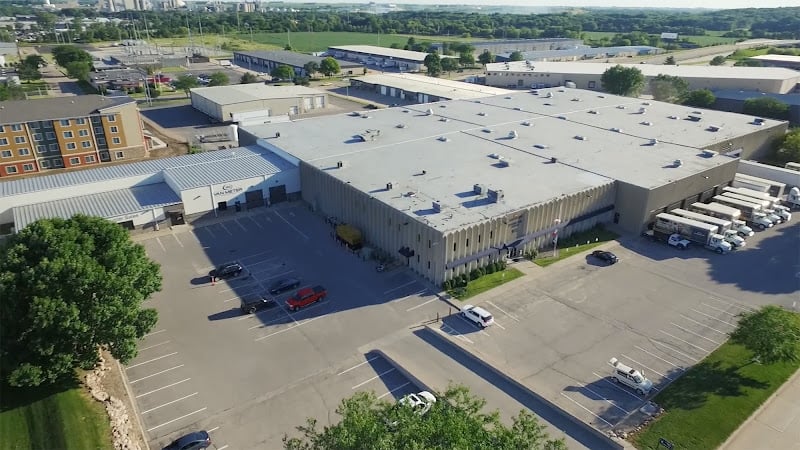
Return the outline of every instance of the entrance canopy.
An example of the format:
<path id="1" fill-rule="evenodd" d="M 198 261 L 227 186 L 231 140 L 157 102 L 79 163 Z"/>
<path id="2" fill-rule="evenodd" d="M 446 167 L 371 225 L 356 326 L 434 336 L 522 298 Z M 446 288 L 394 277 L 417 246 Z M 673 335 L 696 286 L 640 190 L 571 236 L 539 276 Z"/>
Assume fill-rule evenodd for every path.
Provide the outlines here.
<path id="1" fill-rule="evenodd" d="M 151 210 L 181 203 L 180 197 L 165 183 L 157 183 L 148 185 L 45 202 L 22 206 L 13 207 L 14 224 L 17 231 L 21 230 L 34 221 L 46 218 L 62 218 L 67 219 L 76 214 L 102 217 L 108 219 L 127 216 Z"/>

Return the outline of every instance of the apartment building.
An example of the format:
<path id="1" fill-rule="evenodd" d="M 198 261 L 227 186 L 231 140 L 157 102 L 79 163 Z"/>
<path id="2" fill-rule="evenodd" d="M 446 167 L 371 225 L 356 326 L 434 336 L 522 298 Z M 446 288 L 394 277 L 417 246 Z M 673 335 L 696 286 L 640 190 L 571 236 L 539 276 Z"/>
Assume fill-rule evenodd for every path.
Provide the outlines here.
<path id="1" fill-rule="evenodd" d="M 96 95 L 83 96 L 4 102 L 0 107 L 0 177 L 8 177 L 45 172 L 49 170 L 93 166 L 113 161 L 142 159 L 148 155 L 138 109 L 135 100 L 128 97 L 109 98 Z"/>

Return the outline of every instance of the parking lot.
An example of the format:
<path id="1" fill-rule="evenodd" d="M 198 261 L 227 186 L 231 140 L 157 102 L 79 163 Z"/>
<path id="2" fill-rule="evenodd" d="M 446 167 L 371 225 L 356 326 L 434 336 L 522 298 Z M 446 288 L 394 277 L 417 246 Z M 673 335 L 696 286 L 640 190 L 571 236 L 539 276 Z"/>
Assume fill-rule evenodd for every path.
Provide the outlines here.
<path id="1" fill-rule="evenodd" d="M 495 315 L 496 324 L 483 331 L 458 316 L 434 294 L 437 289 L 401 268 L 378 274 L 373 262 L 363 261 L 336 243 L 324 221 L 298 203 L 243 214 L 186 232 L 165 233 L 142 241 L 149 255 L 162 264 L 163 288 L 151 302 L 159 311 L 159 325 L 141 342 L 139 356 L 128 365 L 126 372 L 152 448 L 160 448 L 177 435 L 200 428 L 214 430 L 211 437 L 218 449 L 274 448 L 309 417 L 317 418 L 321 427 L 338 420 L 333 412 L 342 400 L 360 390 L 373 391 L 383 400 L 395 400 L 421 389 L 375 351 L 385 350 L 418 380 L 435 390 L 443 390 L 449 381 L 465 383 L 507 419 L 526 407 L 544 419 L 554 435 L 567 437 L 571 448 L 598 448 L 594 438 L 556 414 L 547 405 L 437 345 L 418 331 L 425 325 L 436 327 L 468 350 L 574 416 L 602 430 L 608 430 L 721 343 L 736 324 L 736 314 L 770 302 L 790 307 L 796 298 L 799 265 L 796 253 L 798 224 L 784 224 L 748 239 L 746 248 L 723 256 L 699 248 L 681 252 L 634 236 L 606 246 L 622 259 L 610 267 L 579 255 L 526 276 L 475 300 Z M 301 278 L 301 287 L 323 285 L 328 291 L 327 299 L 292 313 L 283 304 L 292 291 L 275 296 L 275 306 L 248 315 L 240 312 L 240 298 L 264 292 L 273 281 L 288 276 Z M 613 357 L 640 370 L 656 384 L 647 399 L 611 381 L 609 359 Z M 238 260 L 246 270 L 235 279 L 211 283 L 207 273 L 217 264 Z"/>

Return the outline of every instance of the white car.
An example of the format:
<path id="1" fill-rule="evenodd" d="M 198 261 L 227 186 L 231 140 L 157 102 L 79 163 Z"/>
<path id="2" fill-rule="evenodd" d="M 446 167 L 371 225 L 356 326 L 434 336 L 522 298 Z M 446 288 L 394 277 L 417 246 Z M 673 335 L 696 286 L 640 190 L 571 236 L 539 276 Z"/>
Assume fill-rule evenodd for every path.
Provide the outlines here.
<path id="1" fill-rule="evenodd" d="M 416 394 L 410 394 L 402 398 L 398 403 L 401 405 L 407 406 L 413 409 L 416 414 L 423 415 L 428 412 L 434 403 L 436 403 L 436 397 L 428 391 L 423 391 Z"/>
<path id="2" fill-rule="evenodd" d="M 612 358 L 609 362 L 613 367 L 612 372 L 612 378 L 615 382 L 623 384 L 633 389 L 642 396 L 649 394 L 653 387 L 652 381 L 646 378 L 643 374 L 636 370 L 619 362 L 616 358 Z"/>
<path id="3" fill-rule="evenodd" d="M 471 305 L 465 305 L 461 311 L 462 316 L 467 319 L 471 321 L 480 327 L 485 328 L 493 324 L 494 322 L 493 316 L 486 310 L 480 307 L 475 306 Z"/>

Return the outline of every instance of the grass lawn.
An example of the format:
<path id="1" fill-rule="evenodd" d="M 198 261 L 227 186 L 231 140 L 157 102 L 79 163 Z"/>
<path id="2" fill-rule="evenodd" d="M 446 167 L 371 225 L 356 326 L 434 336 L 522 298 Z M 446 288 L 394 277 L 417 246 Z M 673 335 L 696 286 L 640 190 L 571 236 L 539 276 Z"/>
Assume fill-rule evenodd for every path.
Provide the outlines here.
<path id="1" fill-rule="evenodd" d="M 558 240 L 558 256 L 552 257 L 552 250 L 541 251 L 538 257 L 534 259 L 534 263 L 542 267 L 546 267 L 561 260 L 598 246 L 606 242 L 614 240 L 619 237 L 616 233 L 603 229 L 595 228 L 584 232 L 578 233 L 567 238 Z"/>
<path id="2" fill-rule="evenodd" d="M 681 35 L 679 37 L 702 46 L 709 46 L 719 44 L 728 44 L 736 42 L 737 38 L 730 38 L 713 35 L 713 31 L 708 33 L 710 34 L 701 36 Z M 582 32 L 586 39 L 590 39 L 595 40 L 605 38 L 612 38 L 619 33 L 613 32 Z"/>
<path id="3" fill-rule="evenodd" d="M 717 448 L 776 390 L 800 367 L 800 363 L 781 363 L 766 365 L 751 363 L 752 354 L 740 345 L 725 343 L 715 351 L 656 396 L 653 401 L 664 408 L 667 412 L 632 439 L 638 449 L 658 449 L 659 438 L 664 438 L 672 442 L 676 449 L 709 450 Z"/>
<path id="4" fill-rule="evenodd" d="M 511 281 L 524 275 L 522 272 L 514 268 L 507 268 L 503 270 L 486 275 L 469 282 L 465 290 L 452 290 L 450 294 L 460 300 L 464 300 L 494 288 L 498 286 Z"/>
<path id="5" fill-rule="evenodd" d="M 75 381 L 45 388 L 20 390 L 12 388 L 2 387 L 2 403 L 0 410 L 0 450 L 47 450 L 56 449 L 75 450 L 112 448 L 108 418 L 101 404 L 89 398 Z"/>

